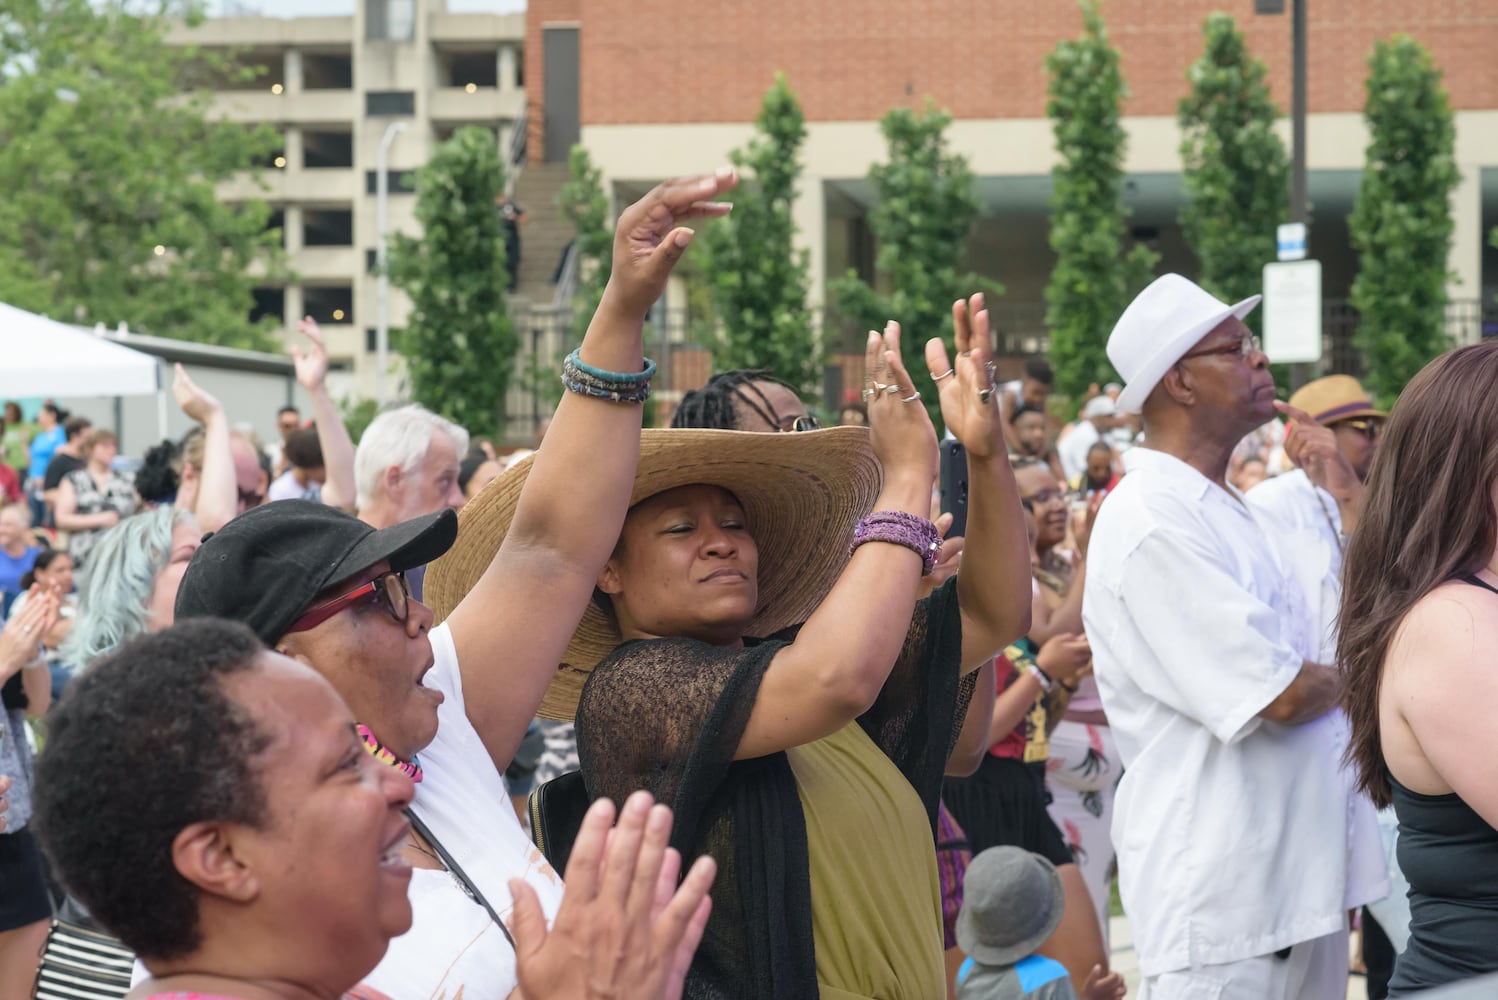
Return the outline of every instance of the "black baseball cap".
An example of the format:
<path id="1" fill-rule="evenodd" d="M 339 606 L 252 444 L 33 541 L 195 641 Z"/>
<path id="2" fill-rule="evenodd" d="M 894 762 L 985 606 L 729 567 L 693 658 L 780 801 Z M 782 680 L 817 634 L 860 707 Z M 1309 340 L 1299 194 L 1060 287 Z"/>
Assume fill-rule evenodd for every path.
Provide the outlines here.
<path id="1" fill-rule="evenodd" d="M 275 644 L 326 588 L 385 560 L 397 572 L 435 561 L 452 546 L 457 536 L 457 514 L 449 508 L 378 530 L 349 514 L 314 501 L 284 499 L 253 508 L 231 520 L 222 530 L 206 535 L 184 574 L 174 606 L 177 619 L 212 616 L 246 623 L 266 644 Z"/>

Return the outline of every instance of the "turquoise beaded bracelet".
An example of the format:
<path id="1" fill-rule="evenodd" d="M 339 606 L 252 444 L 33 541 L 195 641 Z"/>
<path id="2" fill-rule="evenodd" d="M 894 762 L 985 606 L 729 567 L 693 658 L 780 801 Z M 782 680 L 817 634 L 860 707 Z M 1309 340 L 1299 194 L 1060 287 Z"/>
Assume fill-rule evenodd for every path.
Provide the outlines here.
<path id="1" fill-rule="evenodd" d="M 649 381 L 657 371 L 657 364 L 652 360 L 645 357 L 643 371 L 636 373 L 618 373 L 596 368 L 585 363 L 580 358 L 580 347 L 569 354 L 566 361 L 579 372 L 600 382 L 636 384 Z"/>

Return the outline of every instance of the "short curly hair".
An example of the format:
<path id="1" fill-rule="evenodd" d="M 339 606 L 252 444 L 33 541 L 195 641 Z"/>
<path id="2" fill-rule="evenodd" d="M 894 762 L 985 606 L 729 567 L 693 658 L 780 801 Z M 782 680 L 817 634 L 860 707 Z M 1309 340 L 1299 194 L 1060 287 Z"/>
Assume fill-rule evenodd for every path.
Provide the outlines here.
<path id="1" fill-rule="evenodd" d="M 49 738 L 36 766 L 33 819 L 38 837 L 61 882 L 107 928 L 144 959 L 170 959 L 193 953 L 199 945 L 198 889 L 174 868 L 172 842 L 185 827 L 199 821 L 225 821 L 263 827 L 267 801 L 252 760 L 270 744 L 248 713 L 223 692 L 226 677 L 253 669 L 265 646 L 242 624 L 203 618 L 134 639 L 81 676 L 49 719 Z"/>

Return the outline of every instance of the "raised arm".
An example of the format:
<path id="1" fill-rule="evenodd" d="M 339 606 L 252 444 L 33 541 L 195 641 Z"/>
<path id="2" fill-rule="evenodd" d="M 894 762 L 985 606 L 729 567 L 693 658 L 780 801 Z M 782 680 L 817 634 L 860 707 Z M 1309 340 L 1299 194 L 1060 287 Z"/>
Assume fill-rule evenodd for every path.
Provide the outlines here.
<path id="1" fill-rule="evenodd" d="M 238 489 L 231 450 L 229 425 L 223 406 L 216 398 L 196 385 L 179 362 L 175 367 L 173 394 L 180 409 L 191 419 L 203 425 L 204 443 L 202 466 L 198 473 L 197 493 L 193 501 L 192 510 L 205 533 L 217 531 L 238 513 Z"/>
<path id="2" fill-rule="evenodd" d="M 755 758 L 815 741 L 838 731 L 874 705 L 906 641 L 921 584 L 922 556 L 900 544 L 872 543 L 858 546 L 832 590 L 799 631 L 796 640 L 776 653 L 766 671 L 736 753 L 736 759 Z M 874 451 L 884 470 L 884 485 L 874 511 L 897 511 L 925 518 L 930 513 L 932 484 L 937 470 L 937 441 L 933 426 L 918 398 L 905 402 L 916 390 L 900 359 L 898 324 L 891 322 L 883 335 L 870 332 L 866 352 L 866 372 L 875 385 L 896 386 L 897 393 L 876 392 L 869 400 L 869 423 Z"/>
<path id="3" fill-rule="evenodd" d="M 1351 536 L 1361 515 L 1365 488 L 1348 460 L 1337 445 L 1334 432 L 1316 421 L 1303 411 L 1277 401 L 1275 407 L 1289 422 L 1284 443 L 1285 455 L 1298 467 L 1303 469 L 1313 484 L 1327 491 L 1335 498 L 1341 520 L 1342 534 Z"/>
<path id="4" fill-rule="evenodd" d="M 543 447 L 537 453 L 508 534 L 489 568 L 448 619 L 459 656 L 468 714 L 497 766 L 506 767 L 537 708 L 623 526 L 638 460 L 641 407 L 567 392 L 557 409 Z M 583 363 L 610 372 L 637 373 L 643 369 L 642 328 L 646 312 L 664 292 L 670 272 L 692 241 L 693 232 L 679 224 L 687 220 L 725 215 L 730 206 L 710 200 L 736 186 L 738 176 L 728 167 L 716 173 L 664 182 L 621 214 L 616 230 L 611 277 L 579 351 Z"/>
<path id="5" fill-rule="evenodd" d="M 354 467 L 355 449 L 341 415 L 326 387 L 328 356 L 324 340 L 316 321 L 309 316 L 300 321 L 298 330 L 310 342 L 306 353 L 294 345 L 291 349 L 298 383 L 303 386 L 310 400 L 326 476 L 321 492 L 322 502 L 329 506 L 353 512 L 356 502 Z"/>
<path id="6" fill-rule="evenodd" d="M 956 357 L 950 363 L 942 340 L 934 338 L 926 344 L 926 360 L 934 377 L 951 370 L 954 374 L 938 381 L 943 419 L 947 427 L 965 447 L 968 463 L 969 495 L 963 564 L 958 574 L 958 590 L 962 621 L 962 663 L 965 670 L 975 669 L 1030 629 L 1032 591 L 1028 544 L 1021 505 L 1000 427 L 999 408 L 992 399 L 989 320 L 981 294 L 953 305 Z"/>

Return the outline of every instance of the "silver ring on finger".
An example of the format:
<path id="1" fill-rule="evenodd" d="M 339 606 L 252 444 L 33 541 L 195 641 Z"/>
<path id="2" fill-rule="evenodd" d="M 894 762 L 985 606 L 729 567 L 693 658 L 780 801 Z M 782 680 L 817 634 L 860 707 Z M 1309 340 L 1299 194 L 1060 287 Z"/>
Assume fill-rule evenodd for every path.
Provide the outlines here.
<path id="1" fill-rule="evenodd" d="M 879 393 L 887 391 L 891 386 L 873 379 L 871 383 L 871 391 L 875 393 Z"/>
<path id="2" fill-rule="evenodd" d="M 861 395 L 863 403 L 867 405 L 877 394 L 874 389 L 864 388 Z"/>
<path id="3" fill-rule="evenodd" d="M 922 398 L 920 391 L 913 391 L 911 395 L 901 398 L 901 402 L 908 403 L 920 400 Z"/>
<path id="4" fill-rule="evenodd" d="M 955 375 L 955 369 L 949 368 L 946 372 L 932 377 L 933 383 L 940 383 L 942 380 Z"/>
<path id="5" fill-rule="evenodd" d="M 992 398 L 994 390 L 990 387 L 981 389 L 978 392 L 979 399 L 981 404 L 988 404 Z"/>
<path id="6" fill-rule="evenodd" d="M 905 390 L 899 386 L 894 384 L 884 386 L 882 391 L 890 395 L 898 395 L 904 392 Z"/>

